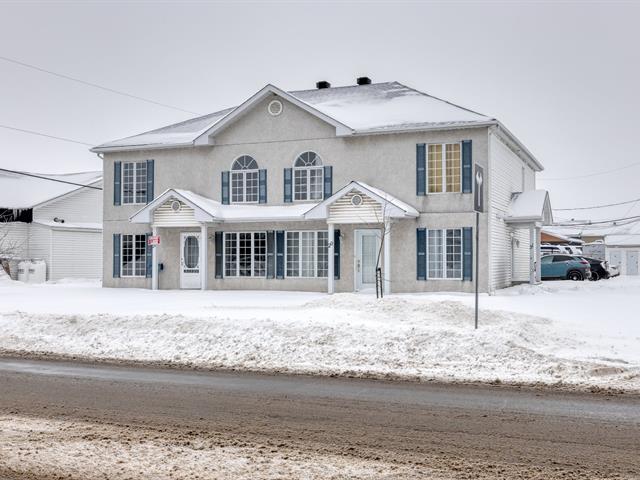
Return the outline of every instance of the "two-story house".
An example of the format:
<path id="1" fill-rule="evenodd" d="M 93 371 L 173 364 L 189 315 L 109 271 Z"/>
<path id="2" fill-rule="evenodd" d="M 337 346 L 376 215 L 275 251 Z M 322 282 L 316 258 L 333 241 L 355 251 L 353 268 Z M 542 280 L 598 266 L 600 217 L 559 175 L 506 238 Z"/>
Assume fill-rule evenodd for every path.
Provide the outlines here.
<path id="1" fill-rule="evenodd" d="M 393 82 L 374 84 L 365 76 L 352 86 L 332 88 L 328 82 L 318 82 L 317 89 L 287 92 L 269 84 L 239 106 L 92 148 L 104 160 L 104 287 L 299 290 L 337 292 L 367 291 L 375 286 L 377 267 L 386 292 L 473 291 L 476 280 L 482 292 L 537 279 L 540 227 L 552 221 L 547 191 L 535 190 L 535 173 L 543 169 L 533 155 L 497 120 Z M 475 252 L 474 165 L 483 167 L 486 210 L 479 218 L 479 251 Z M 477 277 L 473 267 L 476 253 L 480 263 Z"/>

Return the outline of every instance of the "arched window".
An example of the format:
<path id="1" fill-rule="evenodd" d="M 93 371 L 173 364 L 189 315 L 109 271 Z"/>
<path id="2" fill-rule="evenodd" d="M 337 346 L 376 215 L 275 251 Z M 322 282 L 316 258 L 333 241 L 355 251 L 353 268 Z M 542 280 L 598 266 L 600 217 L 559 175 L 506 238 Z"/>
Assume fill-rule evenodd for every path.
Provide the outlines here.
<path id="1" fill-rule="evenodd" d="M 259 177 L 258 164 L 252 156 L 243 155 L 233 162 L 231 174 L 231 203 L 257 203 L 259 198 Z"/>
<path id="2" fill-rule="evenodd" d="M 319 200 L 323 198 L 323 170 L 321 158 L 314 152 L 309 151 L 301 154 L 295 161 L 293 170 L 294 182 L 293 188 L 294 194 L 294 200 Z"/>

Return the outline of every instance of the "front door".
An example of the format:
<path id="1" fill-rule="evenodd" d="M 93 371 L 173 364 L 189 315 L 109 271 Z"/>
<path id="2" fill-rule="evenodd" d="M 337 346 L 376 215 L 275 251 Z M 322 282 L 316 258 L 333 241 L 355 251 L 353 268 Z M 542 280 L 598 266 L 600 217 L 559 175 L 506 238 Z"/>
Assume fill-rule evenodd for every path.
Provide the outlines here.
<path id="1" fill-rule="evenodd" d="M 200 268 L 200 233 L 196 232 L 181 232 L 180 263 L 180 287 L 184 289 L 197 289 L 201 287 Z"/>
<path id="2" fill-rule="evenodd" d="M 356 291 L 375 289 L 376 273 L 376 265 L 380 249 L 380 232 L 377 230 L 355 230 L 355 287 Z"/>
<path id="3" fill-rule="evenodd" d="M 638 270 L 638 251 L 627 251 L 626 253 L 627 275 L 638 275 L 639 271 Z"/>

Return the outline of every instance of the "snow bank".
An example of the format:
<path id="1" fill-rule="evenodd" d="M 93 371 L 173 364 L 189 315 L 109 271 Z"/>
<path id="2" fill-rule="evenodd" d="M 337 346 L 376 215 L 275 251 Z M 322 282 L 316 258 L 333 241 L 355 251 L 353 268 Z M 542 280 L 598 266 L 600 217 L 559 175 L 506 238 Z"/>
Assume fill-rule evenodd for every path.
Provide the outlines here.
<path id="1" fill-rule="evenodd" d="M 562 384 L 584 387 L 611 387 L 640 391 L 640 334 L 637 317 L 614 317 L 611 312 L 624 312 L 628 305 L 635 305 L 640 288 L 640 281 L 614 279 L 609 281 L 579 283 L 559 282 L 538 287 L 517 287 L 481 299 L 480 330 L 474 331 L 471 295 L 400 295 L 378 300 L 370 296 L 350 294 L 328 296 L 320 294 L 261 292 L 153 292 L 145 290 L 101 289 L 95 283 L 0 287 L 0 349 L 5 351 L 38 352 L 94 358 L 186 364 L 195 366 L 313 374 L 468 381 Z M 595 303 L 607 308 L 609 315 L 594 319 L 580 312 L 600 315 Z"/>

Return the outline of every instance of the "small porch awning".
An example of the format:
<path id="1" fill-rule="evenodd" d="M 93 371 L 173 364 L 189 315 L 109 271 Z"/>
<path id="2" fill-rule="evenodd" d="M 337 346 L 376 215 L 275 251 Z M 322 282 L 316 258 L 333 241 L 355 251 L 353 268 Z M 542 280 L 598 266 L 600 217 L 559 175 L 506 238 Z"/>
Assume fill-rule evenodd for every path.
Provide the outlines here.
<path id="1" fill-rule="evenodd" d="M 381 223 L 392 218 L 415 218 L 419 216 L 419 212 L 414 207 L 379 189 L 359 181 L 352 181 L 331 196 L 310 209 L 304 216 L 307 219 L 324 219 L 331 223 Z"/>
<path id="2" fill-rule="evenodd" d="M 304 214 L 318 204 L 296 204 L 281 206 L 253 205 L 227 205 L 187 190 L 177 189 L 168 189 L 155 199 L 130 217 L 131 223 L 151 223 L 160 226 L 188 226 L 203 223 L 226 223 L 278 221 L 299 221 L 304 220 Z"/>
<path id="3" fill-rule="evenodd" d="M 522 224 L 549 225 L 553 224 L 553 217 L 548 192 L 545 190 L 532 190 L 513 194 L 508 210 L 504 219 L 506 223 L 513 224 Z"/>

